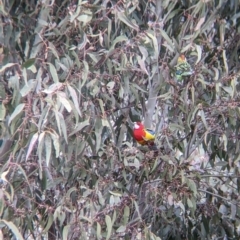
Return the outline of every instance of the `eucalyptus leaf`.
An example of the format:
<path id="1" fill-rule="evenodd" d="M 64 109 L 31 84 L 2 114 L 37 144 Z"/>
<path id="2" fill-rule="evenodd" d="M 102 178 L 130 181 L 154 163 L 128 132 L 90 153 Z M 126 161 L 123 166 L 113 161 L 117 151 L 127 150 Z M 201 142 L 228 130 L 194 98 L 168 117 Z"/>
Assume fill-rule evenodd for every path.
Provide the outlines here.
<path id="1" fill-rule="evenodd" d="M 106 223 L 107 227 L 107 234 L 106 239 L 110 239 L 112 230 L 112 221 L 109 215 L 106 215 L 105 218 Z"/>
<path id="2" fill-rule="evenodd" d="M 5 118 L 6 114 L 6 110 L 5 106 L 1 103 L 0 104 L 0 121 L 3 121 Z"/>
<path id="3" fill-rule="evenodd" d="M 8 227 L 12 232 L 17 239 L 22 240 L 24 239 L 18 229 L 16 225 L 14 225 L 14 223 L 10 221 L 8 221 L 1 219 L 0 221 Z"/>
<path id="4" fill-rule="evenodd" d="M 117 18 L 123 22 L 124 23 L 131 28 L 136 29 L 134 30 L 138 31 L 139 27 L 128 18 L 126 14 L 121 11 L 117 11 Z"/>
<path id="5" fill-rule="evenodd" d="M 59 82 L 59 80 L 56 68 L 55 67 L 52 63 L 48 63 L 50 72 L 54 82 L 57 83 Z"/>
<path id="6" fill-rule="evenodd" d="M 26 156 L 26 160 L 27 160 L 32 152 L 35 145 L 39 137 L 39 135 L 37 131 L 34 135 L 33 133 L 33 135 L 29 144 L 29 145 Z"/>
<path id="7" fill-rule="evenodd" d="M 22 103 L 18 105 L 13 112 L 10 117 L 8 123 L 9 126 L 13 120 L 14 119 L 21 113 L 22 113 L 23 108 L 24 110 L 25 104 L 26 103 Z"/>
<path id="8" fill-rule="evenodd" d="M 31 58 L 29 59 L 25 62 L 22 64 L 22 68 L 30 68 L 33 64 L 34 66 L 34 64 L 36 60 L 35 58 Z"/>

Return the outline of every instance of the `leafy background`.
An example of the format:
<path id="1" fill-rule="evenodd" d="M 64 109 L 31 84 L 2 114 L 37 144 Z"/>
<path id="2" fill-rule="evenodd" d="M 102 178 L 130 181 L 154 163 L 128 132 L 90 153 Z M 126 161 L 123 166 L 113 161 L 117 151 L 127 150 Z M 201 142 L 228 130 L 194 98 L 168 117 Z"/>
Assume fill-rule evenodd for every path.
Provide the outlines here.
<path id="1" fill-rule="evenodd" d="M 210 0 L 108 1 L 66 1 L 0 0 L 0 64 L 0 174 L 1 178 L 0 201 L 0 239 L 108 239 L 238 239 L 240 234 L 239 203 L 239 159 L 239 119 L 240 115 L 239 102 L 239 1 Z M 133 121 L 143 121 L 146 126 L 156 130 L 156 143 L 159 149 L 157 153 L 136 144 L 132 138 Z M 173 71 L 180 53 L 184 53 L 195 73 L 177 82 Z"/>

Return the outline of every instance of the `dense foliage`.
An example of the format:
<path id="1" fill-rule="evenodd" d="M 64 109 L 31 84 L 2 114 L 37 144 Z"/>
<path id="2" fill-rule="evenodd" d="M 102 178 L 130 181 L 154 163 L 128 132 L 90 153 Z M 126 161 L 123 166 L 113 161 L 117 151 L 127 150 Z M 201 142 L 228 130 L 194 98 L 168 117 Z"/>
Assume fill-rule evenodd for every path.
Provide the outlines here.
<path id="1" fill-rule="evenodd" d="M 147 1 L 140 0 L 114 1 L 18 0 L 1 0 L 0 5 L 0 137 L 0 215 L 0 239 L 94 239 L 238 239 L 240 234 L 239 181 L 240 140 L 239 127 L 240 120 L 239 82 L 240 6 L 237 0 L 169 0 Z M 133 121 L 139 121 L 156 130 L 158 151 L 151 151 L 146 147 L 140 147 L 132 138 Z M 191 76 L 183 76 L 180 82 L 176 77 L 176 65 L 179 54 L 184 54 L 194 71 Z"/>

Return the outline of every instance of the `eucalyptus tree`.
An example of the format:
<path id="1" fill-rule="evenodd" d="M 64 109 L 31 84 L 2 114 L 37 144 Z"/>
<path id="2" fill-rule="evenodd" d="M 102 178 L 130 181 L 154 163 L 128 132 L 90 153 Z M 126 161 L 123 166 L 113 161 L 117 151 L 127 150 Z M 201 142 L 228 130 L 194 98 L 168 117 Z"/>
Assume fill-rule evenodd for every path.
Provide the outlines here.
<path id="1" fill-rule="evenodd" d="M 0 111 L 1 215 L 0 236 L 5 239 L 37 239 L 41 236 L 50 239 L 237 239 L 239 235 L 239 92 L 239 1 L 196 0 L 122 1 L 53 1 L 13 1 L 1 0 L 0 5 L 0 66 Z M 143 121 L 145 126 L 155 129 L 158 151 L 152 151 L 146 147 L 140 147 L 132 139 L 133 121 Z M 185 55 L 192 72 L 179 69 L 178 57 Z"/>

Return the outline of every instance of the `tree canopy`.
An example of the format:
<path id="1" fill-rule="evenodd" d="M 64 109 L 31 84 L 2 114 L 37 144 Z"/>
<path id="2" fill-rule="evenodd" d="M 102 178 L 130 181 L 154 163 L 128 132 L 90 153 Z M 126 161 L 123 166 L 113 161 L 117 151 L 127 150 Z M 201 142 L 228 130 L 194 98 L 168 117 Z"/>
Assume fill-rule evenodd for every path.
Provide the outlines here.
<path id="1" fill-rule="evenodd" d="M 240 2 L 233 0 L 167 0 L 147 1 L 139 0 L 69 1 L 63 0 L 27 1 L 1 0 L 0 5 L 0 206 L 0 239 L 86 239 L 238 239 L 240 234 L 239 172 L 240 148 L 239 120 L 240 116 L 239 86 Z M 158 151 L 152 151 L 146 146 L 139 146 L 132 138 L 132 129 L 134 121 L 143 121 L 145 126 L 155 130 Z M 178 59 L 181 54 L 185 56 L 193 72 L 178 77 Z"/>

